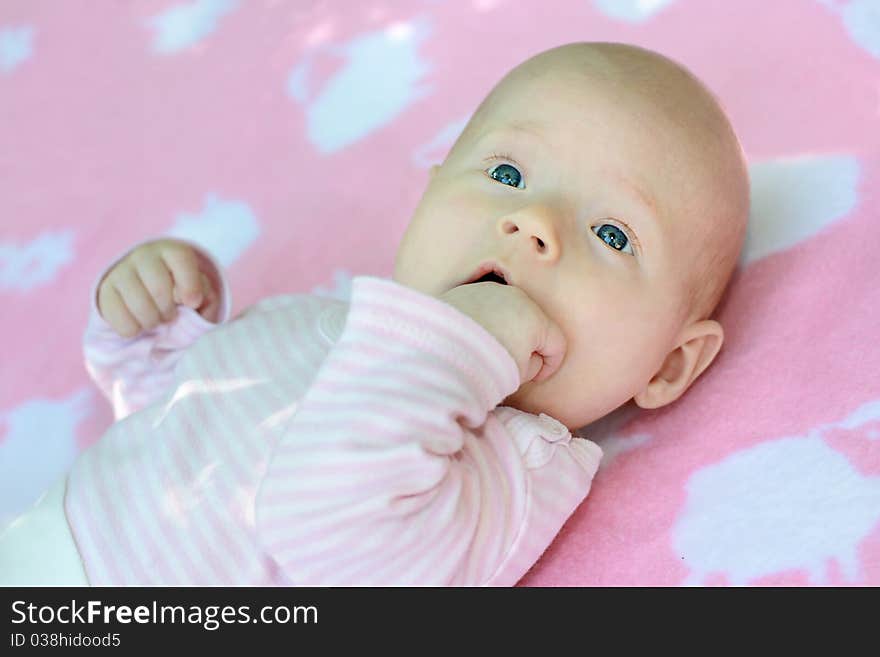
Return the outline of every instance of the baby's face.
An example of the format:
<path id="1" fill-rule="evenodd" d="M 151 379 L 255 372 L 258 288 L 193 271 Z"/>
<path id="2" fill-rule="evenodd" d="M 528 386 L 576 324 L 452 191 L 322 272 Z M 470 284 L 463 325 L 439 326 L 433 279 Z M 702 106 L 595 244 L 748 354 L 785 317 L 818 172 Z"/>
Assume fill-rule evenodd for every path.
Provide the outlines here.
<path id="1" fill-rule="evenodd" d="M 533 413 L 547 412 L 573 430 L 601 417 L 628 400 L 647 385 L 673 347 L 682 322 L 681 311 L 692 248 L 679 190 L 698 183 L 699 172 L 690 170 L 682 130 L 654 113 L 650 106 L 602 79 L 586 83 L 581 73 L 562 70 L 518 84 L 500 95 L 475 130 L 463 134 L 441 167 L 433 168 L 430 182 L 403 239 L 395 265 L 394 280 L 437 297 L 461 282 L 488 258 L 510 271 L 512 279 L 561 329 L 568 343 L 563 365 L 548 380 L 527 383 L 502 403 Z"/>

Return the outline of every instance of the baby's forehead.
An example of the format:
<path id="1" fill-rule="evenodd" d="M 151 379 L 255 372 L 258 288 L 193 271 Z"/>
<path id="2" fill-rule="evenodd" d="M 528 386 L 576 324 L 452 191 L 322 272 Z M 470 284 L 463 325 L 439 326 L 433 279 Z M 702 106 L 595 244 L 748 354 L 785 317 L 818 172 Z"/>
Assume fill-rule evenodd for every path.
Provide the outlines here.
<path id="1" fill-rule="evenodd" d="M 476 140 L 493 133 L 546 142 L 557 152 L 571 152 L 569 161 L 593 168 L 609 165 L 625 185 L 628 178 L 641 177 L 657 185 L 652 191 L 659 202 L 673 199 L 679 190 L 686 196 L 695 185 L 714 187 L 715 172 L 729 168 L 716 163 L 739 159 L 739 144 L 720 105 L 703 83 L 681 66 L 654 53 L 611 48 L 612 56 L 582 57 L 583 48 L 560 49 L 539 55 L 508 74 L 483 102 L 472 120 L 477 124 L 469 133 Z"/>
<path id="2" fill-rule="evenodd" d="M 705 128 L 713 130 L 726 119 L 714 96 L 698 78 L 679 64 L 650 51 L 640 51 L 636 56 L 628 49 L 599 56 L 593 54 L 585 58 L 581 50 L 561 48 L 535 57 L 509 73 L 489 94 L 516 106 L 522 105 L 549 115 L 564 114 L 573 107 L 582 108 L 588 113 L 634 115 L 642 122 L 664 122 L 673 124 L 678 131 L 694 134 Z M 489 103 L 489 109 L 503 110 L 502 102 Z"/>

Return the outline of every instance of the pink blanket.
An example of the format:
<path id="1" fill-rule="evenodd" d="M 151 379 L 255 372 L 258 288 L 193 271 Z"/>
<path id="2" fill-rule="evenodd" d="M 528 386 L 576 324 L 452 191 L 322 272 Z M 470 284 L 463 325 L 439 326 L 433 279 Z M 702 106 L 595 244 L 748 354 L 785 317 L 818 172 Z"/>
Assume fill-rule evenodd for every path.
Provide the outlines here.
<path id="1" fill-rule="evenodd" d="M 0 525 L 27 506 L 113 421 L 109 405 L 87 378 L 80 349 L 92 279 L 125 246 L 155 234 L 177 235 L 202 243 L 224 264 L 232 283 L 233 315 L 267 295 L 308 291 L 347 298 L 354 273 L 390 276 L 396 247 L 427 180 L 427 168 L 442 158 L 485 92 L 512 66 L 542 49 L 577 40 L 627 41 L 658 50 L 686 64 L 720 96 L 738 131 L 751 164 L 753 211 L 742 267 L 717 316 L 727 330 L 723 352 L 692 390 L 669 408 L 639 413 L 627 406 L 581 432 L 602 443 L 606 455 L 588 498 L 522 583 L 528 585 L 880 585 L 880 289 L 876 255 L 880 245 L 880 15 L 876 0 L 652 0 L 469 0 L 350 3 L 214 0 L 54 2 L 50 0 L 7 0 L 0 5 L 0 282 L 3 350 L 0 384 Z"/>

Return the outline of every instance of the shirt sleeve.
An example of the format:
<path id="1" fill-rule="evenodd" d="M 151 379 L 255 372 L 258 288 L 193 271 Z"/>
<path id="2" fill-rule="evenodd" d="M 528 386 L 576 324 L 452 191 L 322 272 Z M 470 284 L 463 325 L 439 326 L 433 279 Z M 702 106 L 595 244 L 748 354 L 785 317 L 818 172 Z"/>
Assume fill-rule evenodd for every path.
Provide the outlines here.
<path id="1" fill-rule="evenodd" d="M 445 302 L 389 280 L 364 276 L 353 279 L 351 304 L 342 335 L 326 357 L 276 445 L 256 495 L 255 519 L 258 540 L 291 585 L 513 585 L 534 564 L 590 489 L 602 452 L 594 442 L 572 436 L 566 427 L 543 413 L 540 417 L 498 404 L 519 387 L 518 367 L 503 345 L 477 322 Z"/>
<path id="2" fill-rule="evenodd" d="M 98 312 L 97 294 L 100 284 L 112 268 L 129 253 L 138 247 L 161 238 L 150 238 L 142 241 L 128 248 L 97 276 L 91 288 L 89 316 L 83 339 L 83 351 L 86 371 L 111 404 L 117 421 L 155 401 L 174 384 L 174 367 L 185 350 L 201 336 L 229 319 L 231 308 L 231 296 L 229 284 L 221 265 L 206 249 L 191 241 L 174 238 L 191 246 L 197 255 L 200 269 L 207 275 L 220 293 L 220 306 L 217 324 L 206 320 L 196 310 L 179 304 L 177 317 L 171 322 L 163 323 L 132 338 L 121 337 Z"/>

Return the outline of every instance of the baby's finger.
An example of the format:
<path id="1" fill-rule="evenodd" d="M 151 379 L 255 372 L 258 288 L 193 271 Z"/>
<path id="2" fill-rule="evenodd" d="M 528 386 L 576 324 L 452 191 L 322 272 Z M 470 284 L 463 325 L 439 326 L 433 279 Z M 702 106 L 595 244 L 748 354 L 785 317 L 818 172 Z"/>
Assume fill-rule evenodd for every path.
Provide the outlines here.
<path id="1" fill-rule="evenodd" d="M 523 382 L 529 382 L 535 379 L 536 375 L 541 371 L 544 363 L 542 357 L 535 352 L 532 352 L 527 363 L 526 372 Z"/>
<path id="2" fill-rule="evenodd" d="M 99 304 L 100 314 L 111 327 L 122 337 L 130 338 L 136 336 L 141 330 L 141 326 L 126 306 L 119 292 L 112 285 L 108 284 L 102 286 L 99 293 Z"/>
<path id="3" fill-rule="evenodd" d="M 163 260 L 153 257 L 134 263 L 140 278 L 153 300 L 161 315 L 163 321 L 167 322 L 173 320 L 176 314 L 176 306 L 173 297 L 174 281 Z"/>
<path id="4" fill-rule="evenodd" d="M 129 268 L 124 271 L 120 271 L 116 287 L 129 310 L 143 328 L 148 330 L 156 327 L 161 322 L 161 317 L 153 299 L 134 268 Z"/>
<path id="5" fill-rule="evenodd" d="M 219 302 L 220 298 L 218 293 L 214 290 L 213 286 L 207 276 L 201 272 L 201 277 L 204 293 L 204 299 L 202 304 L 198 309 L 199 314 L 204 318 L 212 322 L 216 322 L 218 318 L 219 308 Z"/>
<path id="6" fill-rule="evenodd" d="M 535 383 L 542 381 L 553 375 L 560 367 L 564 359 L 567 348 L 567 342 L 559 326 L 554 321 L 549 321 L 545 332 L 544 343 L 537 351 L 543 359 L 543 367 L 539 370 L 534 378 Z"/>
<path id="7" fill-rule="evenodd" d="M 161 250 L 161 256 L 171 273 L 174 283 L 174 297 L 176 301 L 195 309 L 202 303 L 203 299 L 202 285 L 200 277 L 200 272 L 196 256 L 190 247 L 183 245 L 171 245 Z"/>

